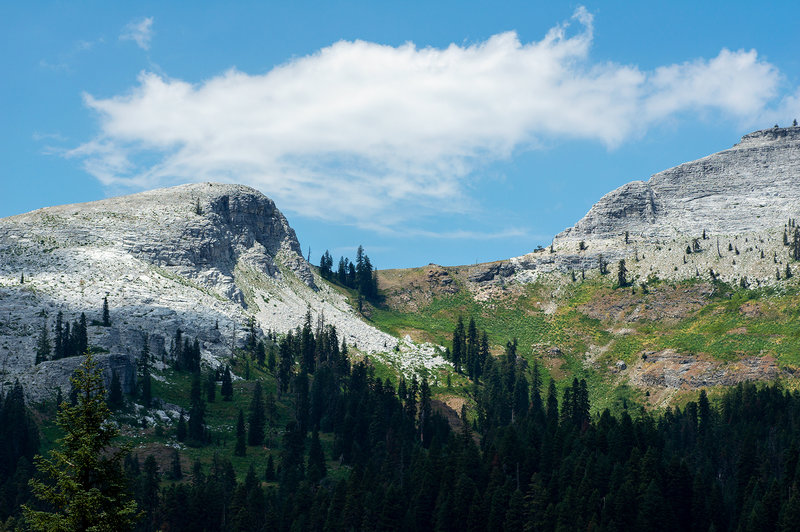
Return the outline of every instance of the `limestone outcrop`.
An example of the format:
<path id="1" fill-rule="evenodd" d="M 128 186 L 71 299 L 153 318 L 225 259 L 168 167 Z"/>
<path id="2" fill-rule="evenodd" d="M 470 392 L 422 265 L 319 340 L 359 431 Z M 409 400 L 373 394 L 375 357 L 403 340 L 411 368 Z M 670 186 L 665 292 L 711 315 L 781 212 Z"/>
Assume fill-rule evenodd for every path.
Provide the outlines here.
<path id="1" fill-rule="evenodd" d="M 715 234 L 733 234 L 756 233 L 780 227 L 791 217 L 797 216 L 800 208 L 800 127 L 765 129 L 746 135 L 732 148 L 655 174 L 647 181 L 633 181 L 602 197 L 577 224 L 556 236 L 554 242 L 556 249 L 582 241 L 590 243 L 600 240 L 620 241 L 627 230 L 630 239 L 647 241 L 670 239 L 680 235 L 700 236 L 704 232 Z"/>
<path id="2" fill-rule="evenodd" d="M 55 316 L 61 311 L 65 322 L 75 323 L 83 312 L 87 317 L 89 345 L 99 353 L 108 380 L 115 370 L 128 390 L 134 385 L 136 361 L 146 341 L 157 366 L 170 361 L 176 330 L 199 342 L 204 363 L 213 367 L 226 361 L 235 347 L 243 345 L 251 318 L 262 334 L 270 330 L 282 333 L 301 325 L 310 311 L 314 325 L 321 321 L 335 325 L 341 339 L 365 353 L 384 353 L 403 358 L 402 368 L 446 363 L 428 348 L 422 349 L 375 329 L 360 318 L 343 295 L 323 282 L 304 259 L 294 231 L 272 200 L 250 187 L 204 182 L 156 190 L 88 203 L 51 207 L 0 220 L 0 389 L 22 381 L 29 397 L 36 400 L 54 397 L 58 386 L 65 390 L 75 360 L 62 359 L 35 365 L 36 341 L 44 328 L 53 342 Z M 101 323 L 103 301 L 107 296 L 112 321 L 106 327 Z"/>
<path id="3" fill-rule="evenodd" d="M 800 217 L 800 127 L 774 128 L 748 133 L 732 148 L 659 172 L 646 181 L 632 181 L 605 195 L 573 226 L 556 235 L 551 247 L 509 260 L 518 280 L 525 281 L 547 272 L 587 272 L 599 269 L 602 262 L 615 272 L 617 260 L 625 259 L 633 278 L 643 280 L 652 275 L 663 278 L 716 277 L 727 281 L 767 284 L 779 281 L 787 267 L 794 271 L 783 237 L 784 229 L 791 235 L 795 226 L 787 226 L 789 221 Z"/>

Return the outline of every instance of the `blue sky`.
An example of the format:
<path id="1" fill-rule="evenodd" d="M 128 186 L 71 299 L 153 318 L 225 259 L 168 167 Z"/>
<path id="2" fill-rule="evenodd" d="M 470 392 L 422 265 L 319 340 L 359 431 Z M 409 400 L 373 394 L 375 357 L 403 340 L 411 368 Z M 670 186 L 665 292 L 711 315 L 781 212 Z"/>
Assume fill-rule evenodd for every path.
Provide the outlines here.
<path id="1" fill-rule="evenodd" d="M 0 96 L 0 217 L 51 205 L 84 201 L 191 181 L 243 182 L 277 200 L 315 264 L 323 251 L 352 256 L 360 243 L 379 268 L 482 262 L 525 254 L 575 222 L 605 193 L 625 183 L 731 146 L 745 133 L 800 118 L 800 7 L 789 1 L 756 7 L 749 2 L 592 3 L 460 2 L 262 2 L 208 3 L 7 2 L 0 5 L 0 65 L 4 73 Z"/>

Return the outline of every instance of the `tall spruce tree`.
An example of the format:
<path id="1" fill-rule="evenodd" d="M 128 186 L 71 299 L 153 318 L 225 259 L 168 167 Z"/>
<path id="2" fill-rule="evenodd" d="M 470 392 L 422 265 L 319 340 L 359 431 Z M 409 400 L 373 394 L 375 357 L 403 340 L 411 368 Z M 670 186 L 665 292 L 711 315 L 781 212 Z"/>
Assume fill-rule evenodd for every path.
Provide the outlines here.
<path id="1" fill-rule="evenodd" d="M 253 395 L 250 404 L 248 420 L 248 444 L 251 446 L 257 446 L 262 444 L 264 439 L 266 420 L 265 407 L 261 382 L 257 381 L 254 387 Z"/>
<path id="2" fill-rule="evenodd" d="M 55 342 L 53 358 L 54 360 L 64 358 L 63 330 L 63 314 L 61 310 L 57 314 L 55 328 Z"/>
<path id="3" fill-rule="evenodd" d="M 194 373 L 192 379 L 190 397 L 190 408 L 188 424 L 188 437 L 191 443 L 196 445 L 200 445 L 205 442 L 205 403 L 202 397 L 201 382 L 199 373 Z"/>
<path id="4" fill-rule="evenodd" d="M 244 417 L 242 409 L 239 409 L 238 418 L 236 428 L 236 443 L 234 451 L 234 455 L 242 457 L 246 455 L 246 433 L 245 426 Z"/>
<path id="5" fill-rule="evenodd" d="M 232 378 L 231 374 L 230 367 L 226 366 L 223 374 L 221 388 L 221 394 L 224 401 L 232 401 L 234 390 L 233 392 Z"/>
<path id="6" fill-rule="evenodd" d="M 146 408 L 150 408 L 152 401 L 152 384 L 150 370 L 150 360 L 149 339 L 145 335 L 142 351 L 138 363 L 138 378 L 139 398 L 142 404 Z"/>
<path id="7" fill-rule="evenodd" d="M 108 297 L 106 295 L 103 300 L 102 323 L 103 327 L 109 327 L 111 323 L 110 322 L 110 317 L 108 301 Z"/>
<path id="8" fill-rule="evenodd" d="M 626 269 L 625 259 L 620 259 L 618 266 L 618 287 L 624 287 L 628 286 L 627 274 L 628 272 L 627 267 Z"/>
<path id="9" fill-rule="evenodd" d="M 307 475 L 308 479 L 311 483 L 316 484 L 326 476 L 327 472 L 327 468 L 324 455 L 319 438 L 318 430 L 313 430 L 309 453 Z"/>
<path id="10" fill-rule="evenodd" d="M 48 510 L 36 510 L 26 505 L 23 510 L 27 526 L 39 531 L 106 530 L 123 531 L 132 529 L 137 517 L 137 506 L 128 493 L 127 481 L 120 466 L 129 449 L 126 445 L 119 446 L 113 443 L 119 432 L 115 425 L 108 422 L 111 414 L 106 404 L 102 375 L 91 354 L 87 353 L 85 359 L 72 378 L 72 386 L 77 392 L 77 402 L 74 406 L 63 402 L 57 417 L 57 423 L 65 433 L 58 441 L 58 447 L 52 450 L 49 458 L 37 457 L 36 466 L 43 478 L 35 478 L 29 481 L 34 495 L 48 506 Z"/>
<path id="11" fill-rule="evenodd" d="M 462 316 L 459 316 L 456 327 L 453 334 L 453 341 L 452 339 L 453 347 L 451 353 L 451 360 L 457 373 L 461 371 L 461 366 L 466 356 L 466 340 Z"/>
<path id="12" fill-rule="evenodd" d="M 37 343 L 35 364 L 38 364 L 49 359 L 51 349 L 46 320 L 43 323 Z"/>

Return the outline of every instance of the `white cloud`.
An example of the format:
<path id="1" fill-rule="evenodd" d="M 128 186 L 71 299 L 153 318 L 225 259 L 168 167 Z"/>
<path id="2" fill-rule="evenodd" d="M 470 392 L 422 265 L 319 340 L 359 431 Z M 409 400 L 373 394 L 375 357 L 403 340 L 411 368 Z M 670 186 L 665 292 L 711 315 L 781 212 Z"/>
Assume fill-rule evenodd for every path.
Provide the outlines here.
<path id="1" fill-rule="evenodd" d="M 133 40 L 142 50 L 149 50 L 151 40 L 153 35 L 153 31 L 152 27 L 153 23 L 153 17 L 146 17 L 146 18 L 127 24 L 120 35 L 120 40 Z"/>
<path id="2" fill-rule="evenodd" d="M 466 192 L 465 181 L 488 162 L 509 157 L 516 150 L 534 148 L 545 139 L 590 139 L 614 147 L 664 119 L 687 112 L 713 110 L 738 120 L 754 120 L 776 94 L 781 77 L 775 66 L 759 59 L 755 51 L 721 51 L 719 56 L 642 71 L 637 66 L 594 62 L 589 58 L 593 36 L 592 15 L 580 7 L 571 21 L 554 27 L 541 41 L 522 44 L 514 31 L 495 35 L 484 42 L 441 49 L 417 47 L 411 43 L 395 47 L 360 41 L 343 41 L 277 67 L 262 75 L 250 75 L 233 69 L 196 85 L 145 71 L 129 94 L 101 100 L 86 94 L 85 104 L 99 115 L 101 129 L 97 137 L 69 153 L 82 159 L 87 170 L 107 185 L 138 188 L 205 180 L 240 182 L 255 186 L 276 200 L 281 208 L 304 215 L 386 230 L 430 211 L 467 212 L 477 204 Z M 149 37 L 152 18 L 137 25 Z"/>

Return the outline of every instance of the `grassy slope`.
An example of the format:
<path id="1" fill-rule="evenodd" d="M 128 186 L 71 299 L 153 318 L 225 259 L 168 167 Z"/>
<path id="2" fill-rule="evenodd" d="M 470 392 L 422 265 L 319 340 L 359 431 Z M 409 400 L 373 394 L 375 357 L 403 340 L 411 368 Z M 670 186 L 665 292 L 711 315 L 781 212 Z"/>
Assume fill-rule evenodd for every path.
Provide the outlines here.
<path id="1" fill-rule="evenodd" d="M 655 291 L 681 305 L 682 291 L 691 290 L 696 281 L 676 283 L 657 283 L 649 292 L 628 296 L 630 289 L 614 290 L 609 277 L 563 285 L 536 283 L 519 287 L 510 286 L 502 295 L 482 302 L 475 299 L 462 283 L 459 293 L 434 296 L 413 311 L 403 310 L 389 304 L 373 312 L 371 319 L 376 326 L 393 334 L 414 332 L 416 336 L 449 346 L 453 329 L 459 316 L 474 318 L 479 329 L 487 329 L 494 354 L 499 354 L 506 340 L 518 338 L 519 353 L 530 362 L 537 360 L 562 387 L 574 377 L 586 378 L 593 392 L 592 400 L 596 408 L 619 406 L 621 398 L 641 400 L 645 391 L 625 386 L 610 369 L 618 359 L 631 364 L 645 351 L 655 351 L 670 348 L 680 352 L 708 355 L 722 361 L 736 360 L 745 356 L 773 355 L 781 367 L 792 369 L 800 364 L 800 294 L 794 279 L 779 288 L 746 290 L 718 284 L 700 304 L 675 320 L 661 320 L 634 318 L 610 314 L 602 319 L 590 317 L 585 307 L 590 302 L 619 299 L 624 292 L 630 307 L 649 308 Z M 594 364 L 584 364 L 587 352 L 599 351 Z M 547 352 L 551 345 L 562 352 L 555 358 Z M 542 309 L 553 301 L 555 312 L 545 313 Z"/>

